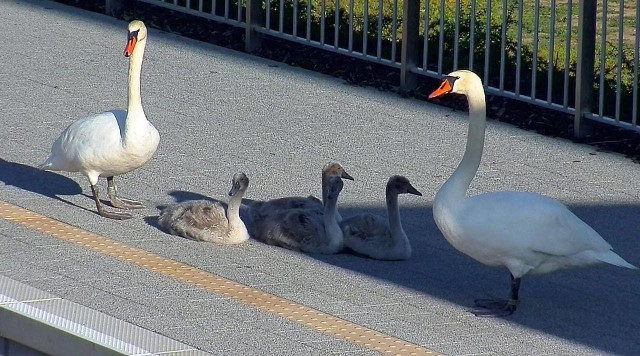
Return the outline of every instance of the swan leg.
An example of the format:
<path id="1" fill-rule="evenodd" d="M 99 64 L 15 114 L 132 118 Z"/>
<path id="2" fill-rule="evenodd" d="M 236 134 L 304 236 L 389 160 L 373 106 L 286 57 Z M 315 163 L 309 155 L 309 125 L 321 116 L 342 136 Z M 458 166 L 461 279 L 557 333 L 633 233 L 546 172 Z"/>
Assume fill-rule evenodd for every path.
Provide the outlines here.
<path id="1" fill-rule="evenodd" d="M 145 207 L 141 202 L 130 199 L 119 197 L 117 195 L 117 188 L 113 180 L 115 178 L 112 176 L 107 178 L 108 188 L 108 196 L 111 203 L 114 207 L 122 209 L 140 209 Z"/>
<path id="2" fill-rule="evenodd" d="M 118 220 L 123 220 L 133 218 L 133 215 L 125 212 L 107 211 L 103 206 L 99 199 L 99 191 L 97 185 L 91 185 L 93 195 L 99 215 L 104 217 L 113 219 Z"/>
<path id="3" fill-rule="evenodd" d="M 511 299 L 479 299 L 475 300 L 475 308 L 470 311 L 478 317 L 504 317 L 513 314 L 516 310 L 519 299 L 520 278 L 515 278 L 511 275 Z"/>

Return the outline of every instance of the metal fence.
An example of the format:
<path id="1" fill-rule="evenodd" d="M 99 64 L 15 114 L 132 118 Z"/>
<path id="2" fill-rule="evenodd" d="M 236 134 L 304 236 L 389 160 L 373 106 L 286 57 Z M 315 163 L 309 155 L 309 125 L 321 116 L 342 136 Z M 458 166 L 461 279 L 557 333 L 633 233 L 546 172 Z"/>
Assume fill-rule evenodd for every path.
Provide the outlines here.
<path id="1" fill-rule="evenodd" d="M 253 51 L 260 47 L 262 33 L 400 69 L 402 89 L 411 90 L 419 76 L 439 77 L 455 69 L 471 69 L 482 77 L 488 93 L 503 96 L 574 115 L 576 136 L 582 136 L 588 131 L 588 119 L 607 123 L 638 131 L 638 72 L 640 31 L 640 0 L 478 0 L 166 0 L 136 0 L 209 18 L 223 23 L 245 28 L 247 51 Z"/>

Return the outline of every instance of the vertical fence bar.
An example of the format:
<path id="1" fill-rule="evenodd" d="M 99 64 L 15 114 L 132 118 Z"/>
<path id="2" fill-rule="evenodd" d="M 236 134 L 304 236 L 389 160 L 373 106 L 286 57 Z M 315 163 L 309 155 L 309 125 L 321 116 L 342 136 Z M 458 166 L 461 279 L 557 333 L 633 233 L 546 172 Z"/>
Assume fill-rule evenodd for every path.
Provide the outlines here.
<path id="1" fill-rule="evenodd" d="M 394 0 L 392 13 L 392 38 L 391 43 L 392 49 L 391 58 L 392 62 L 397 62 L 396 54 L 397 48 L 397 28 L 398 0 Z"/>
<path id="2" fill-rule="evenodd" d="M 555 27 L 556 29 L 555 21 L 555 17 L 556 9 L 555 4 L 556 4 L 555 0 L 551 0 L 551 10 L 549 38 L 549 62 L 547 70 L 548 70 L 547 87 L 547 103 L 552 104 L 553 75 L 555 68 L 554 54 L 555 44 Z"/>
<path id="3" fill-rule="evenodd" d="M 326 16 L 326 0 L 321 0 L 321 28 L 320 39 L 320 43 L 324 45 L 325 43 L 325 36 Z"/>
<path id="4" fill-rule="evenodd" d="M 354 0 L 350 0 L 349 7 L 349 29 L 348 48 L 349 52 L 353 52 L 353 44 L 354 24 Z"/>
<path id="5" fill-rule="evenodd" d="M 438 74 L 443 75 L 443 59 L 444 37 L 444 28 L 445 4 L 445 0 L 440 0 L 440 16 L 439 33 L 439 37 L 438 60 Z"/>
<path id="6" fill-rule="evenodd" d="M 638 113 L 638 77 L 640 74 L 639 68 L 638 67 L 640 63 L 640 10 L 640 1 L 637 2 L 636 9 L 636 22 L 634 52 L 634 69 L 632 97 L 632 123 L 634 126 L 637 125 Z"/>
<path id="7" fill-rule="evenodd" d="M 306 11 L 307 20 L 306 27 L 306 37 L 307 41 L 311 41 L 311 14 L 312 16 L 311 10 L 311 6 L 312 0 L 306 0 L 306 6 L 307 4 Z"/>
<path id="8" fill-rule="evenodd" d="M 199 0 L 198 5 L 198 10 L 199 12 L 203 12 L 203 0 Z"/>
<path id="9" fill-rule="evenodd" d="M 499 86 L 500 92 L 504 90 L 505 69 L 506 53 L 505 49 L 506 43 L 506 31 L 507 23 L 506 25 L 507 19 L 507 0 L 502 0 L 502 17 L 501 40 L 501 52 L 500 67 Z"/>
<path id="10" fill-rule="evenodd" d="M 242 0 L 238 0 L 237 7 L 237 21 L 240 22 L 242 21 L 242 8 L 243 8 L 242 4 Z"/>
<path id="11" fill-rule="evenodd" d="M 105 14 L 110 16 L 114 15 L 114 12 L 117 12 L 123 9 L 125 0 L 105 0 Z"/>
<path id="12" fill-rule="evenodd" d="M 292 31 L 292 35 L 293 37 L 297 37 L 298 20 L 299 16 L 298 17 L 298 12 L 299 0 L 293 0 L 293 20 L 292 27 L 293 25 Z"/>
<path id="13" fill-rule="evenodd" d="M 364 0 L 363 22 L 363 48 L 362 52 L 364 56 L 368 54 L 368 41 L 369 19 L 369 5 L 368 0 Z"/>
<path id="14" fill-rule="evenodd" d="M 576 98 L 574 118 L 574 138 L 579 139 L 584 137 L 590 132 L 590 125 L 584 118 L 585 114 L 590 113 L 592 109 L 593 89 L 593 77 L 595 54 L 596 30 L 596 12 L 597 0 L 581 0 L 579 4 L 578 29 L 578 49 L 576 75 Z"/>
<path id="15" fill-rule="evenodd" d="M 422 66 L 424 70 L 427 70 L 428 66 L 429 36 L 429 16 L 430 0 L 425 0 L 425 10 L 424 21 L 423 50 L 423 62 Z"/>
<path id="16" fill-rule="evenodd" d="M 382 27 L 383 21 L 382 23 L 383 15 L 383 0 L 379 0 L 378 7 L 379 5 L 378 12 L 378 19 L 377 40 L 377 59 L 381 59 L 382 53 Z"/>
<path id="17" fill-rule="evenodd" d="M 460 0 L 455 0 L 455 18 L 454 39 L 453 43 L 454 47 L 453 58 L 453 69 L 454 71 L 458 69 L 458 59 L 459 39 L 459 35 L 460 29 L 459 31 L 460 17 L 461 19 L 460 12 Z"/>
<path id="18" fill-rule="evenodd" d="M 279 23 L 278 27 L 279 31 L 279 33 L 283 33 L 284 27 L 284 0 L 279 0 L 279 20 L 278 18 Z M 226 0 L 228 1 L 230 0 Z"/>
<path id="19" fill-rule="evenodd" d="M 487 0 L 487 11 L 486 9 L 487 19 L 485 33 L 485 51 L 484 74 L 484 80 L 485 86 L 488 85 L 489 71 L 490 51 L 491 39 L 490 35 L 491 31 L 491 12 L 492 14 L 491 5 L 491 0 Z"/>
<path id="20" fill-rule="evenodd" d="M 520 95 L 521 67 L 521 59 L 522 37 L 523 11 L 523 0 L 518 0 L 518 26 L 517 33 L 516 56 L 516 64 L 515 93 L 518 97 Z"/>
<path id="21" fill-rule="evenodd" d="M 225 0 L 224 14 L 224 18 L 228 20 L 229 18 L 229 10 L 230 0 Z"/>
<path id="22" fill-rule="evenodd" d="M 598 113 L 601 118 L 603 116 L 604 100 L 605 69 L 606 59 L 607 45 L 606 41 L 607 35 L 607 19 L 608 1 L 604 0 L 603 3 L 602 26 L 601 39 L 600 58 L 600 62 L 599 99 L 598 103 L 599 103 Z"/>
<path id="23" fill-rule="evenodd" d="M 416 67 L 419 60 L 419 35 L 420 13 L 420 0 L 404 0 L 402 13 L 403 17 L 402 24 L 402 36 L 401 59 L 401 90 L 405 92 L 412 90 L 417 86 L 417 79 L 416 75 L 413 71 Z"/>
<path id="24" fill-rule="evenodd" d="M 334 48 L 337 49 L 339 48 L 339 35 L 340 15 L 340 0 L 334 0 L 335 9 L 335 13 L 334 22 L 335 20 L 334 27 Z"/>
<path id="25" fill-rule="evenodd" d="M 474 67 L 475 41 L 475 27 L 476 5 L 476 0 L 471 0 L 470 19 L 470 27 L 469 50 L 469 70 L 473 71 Z"/>
<path id="26" fill-rule="evenodd" d="M 254 29 L 262 26 L 262 0 L 246 0 L 246 12 L 245 35 L 245 52 L 252 53 L 258 51 L 261 45 L 261 34 Z"/>
<path id="27" fill-rule="evenodd" d="M 616 86 L 615 111 L 615 120 L 620 121 L 621 90 L 622 66 L 623 47 L 624 21 L 624 0 L 619 0 L 619 4 L 618 43 L 617 67 Z"/>
<path id="28" fill-rule="evenodd" d="M 535 0 L 534 9 L 533 40 L 533 51 L 532 66 L 532 70 L 531 77 L 532 75 L 531 86 L 531 98 L 534 99 L 536 98 L 537 88 L 536 89 L 537 81 L 537 65 L 538 55 L 539 33 L 539 14 L 540 0 Z"/>
<path id="29" fill-rule="evenodd" d="M 572 31 L 572 20 L 573 16 L 572 9 L 572 0 L 568 0 L 567 21 L 567 34 L 565 50 L 564 80 L 563 101 L 563 106 L 565 109 L 568 108 L 569 102 L 569 86 L 570 76 L 569 78 L 570 67 Z"/>

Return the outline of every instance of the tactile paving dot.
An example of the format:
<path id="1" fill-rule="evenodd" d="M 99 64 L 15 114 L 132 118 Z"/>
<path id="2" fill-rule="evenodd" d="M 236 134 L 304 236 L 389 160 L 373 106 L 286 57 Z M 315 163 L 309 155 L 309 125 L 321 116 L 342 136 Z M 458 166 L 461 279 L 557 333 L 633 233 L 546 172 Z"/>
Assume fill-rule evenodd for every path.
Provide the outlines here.
<path id="1" fill-rule="evenodd" d="M 0 217 L 4 219 L 45 233 L 56 238 L 83 246 L 94 251 L 125 261 L 166 276 L 171 277 L 209 291 L 226 296 L 250 306 L 264 310 L 297 322 L 310 328 L 382 353 L 401 356 L 410 355 L 443 355 L 436 352 L 394 337 L 310 308 L 305 306 L 256 289 L 163 257 L 112 240 L 5 202 L 0 202 Z"/>

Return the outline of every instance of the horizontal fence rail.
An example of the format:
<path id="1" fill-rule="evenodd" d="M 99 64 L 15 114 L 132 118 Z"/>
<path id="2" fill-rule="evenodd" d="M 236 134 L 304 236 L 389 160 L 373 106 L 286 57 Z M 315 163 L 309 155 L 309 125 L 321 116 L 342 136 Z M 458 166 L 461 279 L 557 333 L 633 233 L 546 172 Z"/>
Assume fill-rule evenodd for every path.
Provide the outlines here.
<path id="1" fill-rule="evenodd" d="M 488 93 L 522 101 L 575 116 L 575 135 L 585 135 L 586 118 L 638 131 L 638 85 L 640 29 L 640 0 L 338 0 L 136 0 L 194 14 L 246 29 L 247 51 L 259 48 L 259 34 L 265 34 L 400 69 L 402 90 L 411 90 L 419 76 L 438 77 L 457 69 L 470 69 L 480 75 Z"/>

